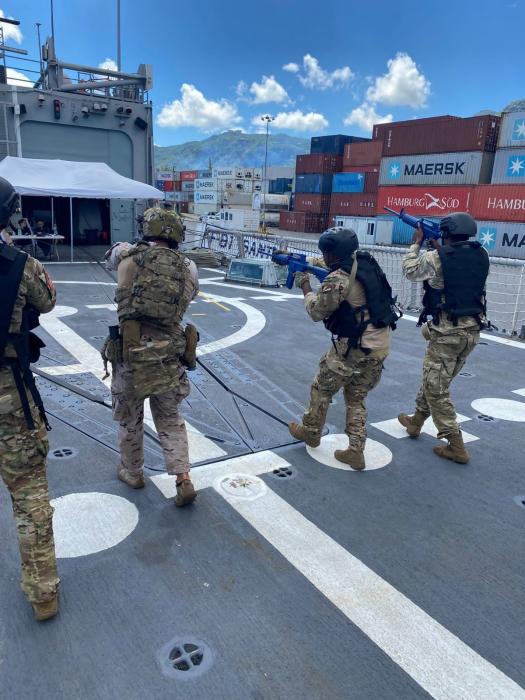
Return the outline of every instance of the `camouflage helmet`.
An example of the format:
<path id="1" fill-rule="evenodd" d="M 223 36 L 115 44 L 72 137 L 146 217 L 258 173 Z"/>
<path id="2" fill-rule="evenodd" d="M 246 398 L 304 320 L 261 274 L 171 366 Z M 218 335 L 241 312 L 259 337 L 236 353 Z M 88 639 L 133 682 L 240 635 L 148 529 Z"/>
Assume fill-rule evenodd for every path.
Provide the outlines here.
<path id="1" fill-rule="evenodd" d="M 180 217 L 176 212 L 156 206 L 148 209 L 144 212 L 143 219 L 143 234 L 144 238 L 159 238 L 180 243 L 184 237 L 184 228 Z"/>

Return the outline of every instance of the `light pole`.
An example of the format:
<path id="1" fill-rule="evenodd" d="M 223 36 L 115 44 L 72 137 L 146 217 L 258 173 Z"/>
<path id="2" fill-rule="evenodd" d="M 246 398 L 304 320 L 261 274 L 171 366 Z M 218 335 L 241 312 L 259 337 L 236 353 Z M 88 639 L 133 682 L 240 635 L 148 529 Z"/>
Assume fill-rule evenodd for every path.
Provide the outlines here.
<path id="1" fill-rule="evenodd" d="M 267 182 L 267 164 L 268 146 L 269 128 L 269 124 L 276 118 L 268 114 L 261 117 L 261 120 L 266 123 L 265 155 L 264 167 L 263 182 L 262 192 L 263 202 L 262 225 L 262 229 L 263 233 L 266 233 L 266 221 L 265 217 L 266 211 L 266 198 L 265 185 Z"/>

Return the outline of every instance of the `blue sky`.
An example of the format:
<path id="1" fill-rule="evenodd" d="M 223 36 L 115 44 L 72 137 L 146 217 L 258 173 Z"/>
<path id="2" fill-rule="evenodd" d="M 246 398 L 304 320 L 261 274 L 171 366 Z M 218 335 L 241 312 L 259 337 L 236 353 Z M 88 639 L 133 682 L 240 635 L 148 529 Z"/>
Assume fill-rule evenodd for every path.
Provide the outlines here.
<path id="1" fill-rule="evenodd" d="M 467 117 L 482 109 L 500 110 L 512 99 L 525 97 L 523 31 L 525 24 L 525 0 L 399 0 L 367 2 L 352 0 L 265 0 L 261 4 L 242 0 L 169 0 L 122 0 L 123 70 L 134 72 L 139 63 L 152 63 L 154 72 L 155 142 L 162 145 L 176 144 L 230 128 L 241 128 L 252 133 L 260 128 L 260 115 L 268 113 L 276 117 L 272 131 L 307 137 L 321 133 L 349 133 L 368 136 L 373 121 L 405 119 L 449 113 Z M 63 60 L 96 66 L 108 59 L 116 59 L 116 11 L 112 0 L 55 0 L 56 51 Z M 50 30 L 49 3 L 45 0 L 0 0 L 2 12 L 21 20 L 21 46 L 37 56 L 35 22 L 41 22 L 43 37 Z M 20 37 L 12 36 L 7 43 L 14 45 Z"/>

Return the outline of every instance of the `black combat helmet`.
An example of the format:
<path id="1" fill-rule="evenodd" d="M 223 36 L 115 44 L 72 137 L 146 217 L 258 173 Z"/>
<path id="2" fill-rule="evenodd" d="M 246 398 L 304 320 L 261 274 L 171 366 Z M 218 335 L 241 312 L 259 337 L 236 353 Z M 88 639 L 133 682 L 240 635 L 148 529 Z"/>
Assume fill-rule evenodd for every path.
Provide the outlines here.
<path id="1" fill-rule="evenodd" d="M 444 238 L 463 237 L 472 237 L 476 236 L 477 230 L 477 225 L 475 220 L 468 213 L 458 212 L 449 215 L 443 218 L 440 223 L 440 229 Z"/>
<path id="2" fill-rule="evenodd" d="M 319 238 L 318 247 L 324 253 L 333 253 L 339 262 L 350 261 L 353 254 L 359 247 L 358 237 L 354 230 L 340 226 L 327 229 Z"/>
<path id="3" fill-rule="evenodd" d="M 12 185 L 7 180 L 0 176 L 0 224 L 5 224 L 18 207 L 18 195 Z"/>

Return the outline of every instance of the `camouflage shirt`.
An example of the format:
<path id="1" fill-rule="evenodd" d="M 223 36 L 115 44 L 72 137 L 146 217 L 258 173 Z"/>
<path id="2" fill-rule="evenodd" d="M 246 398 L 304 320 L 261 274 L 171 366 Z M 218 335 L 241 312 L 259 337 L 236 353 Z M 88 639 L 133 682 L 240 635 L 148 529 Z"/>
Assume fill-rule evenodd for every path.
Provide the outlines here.
<path id="1" fill-rule="evenodd" d="M 365 290 L 358 280 L 351 281 L 351 274 L 339 269 L 330 273 L 323 282 L 318 292 L 310 292 L 305 297 L 305 309 L 314 322 L 326 320 L 339 306 L 345 299 L 354 308 L 364 305 L 366 301 Z M 362 346 L 373 350 L 380 349 L 388 349 L 390 341 L 390 328 L 377 328 L 370 323 L 362 336 Z M 365 320 L 369 317 L 365 313 Z"/>
<path id="2" fill-rule="evenodd" d="M 412 244 L 409 249 L 403 260 L 402 267 L 403 274 L 408 280 L 416 282 L 428 280 L 429 285 L 433 288 L 440 290 L 444 289 L 444 280 L 442 266 L 438 251 L 436 250 L 427 251 L 420 254 L 420 244 Z M 460 317 L 456 326 L 449 320 L 446 314 L 440 313 L 440 323 L 436 325 L 429 321 L 429 325 L 435 330 L 441 333 L 448 333 L 453 332 L 459 328 L 480 328 L 475 318 L 470 316 Z"/>

